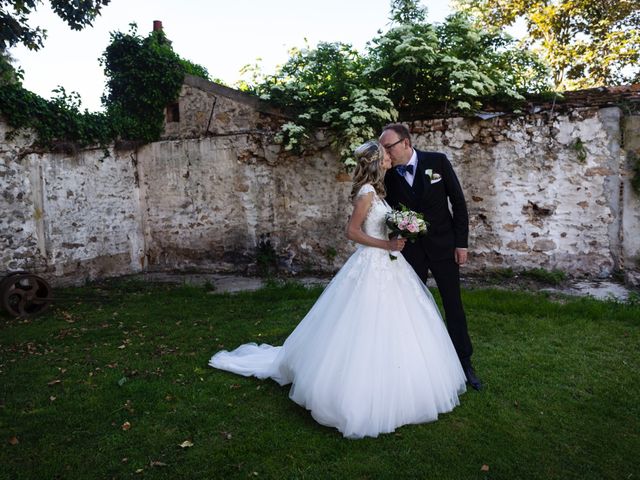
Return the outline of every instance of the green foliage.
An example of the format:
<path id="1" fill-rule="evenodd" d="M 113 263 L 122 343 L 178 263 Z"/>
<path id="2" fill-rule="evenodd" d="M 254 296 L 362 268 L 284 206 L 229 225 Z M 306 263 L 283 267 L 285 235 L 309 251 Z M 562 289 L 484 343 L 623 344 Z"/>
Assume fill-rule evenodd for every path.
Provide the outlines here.
<path id="1" fill-rule="evenodd" d="M 419 0 L 392 0 L 391 5 L 390 20 L 395 23 L 402 24 L 413 24 L 425 22 L 427 15 L 427 9 L 421 6 Z"/>
<path id="2" fill-rule="evenodd" d="M 425 23 L 397 25 L 373 40 L 370 49 L 370 65 L 369 70 L 373 83 L 387 89 L 395 105 L 402 109 L 433 110 L 443 105 L 452 110 L 465 113 L 480 109 L 484 100 L 498 99 L 505 103 L 515 105 L 524 100 L 523 93 L 536 93 L 544 90 L 544 67 L 528 52 L 516 48 L 512 39 L 501 32 L 480 30 L 473 26 L 464 15 L 457 14 L 449 17 L 443 24 L 433 26 Z"/>
<path id="3" fill-rule="evenodd" d="M 525 20 L 528 33 L 527 45 L 539 50 L 552 70 L 555 89 L 574 89 L 631 83 L 640 76 L 640 5 L 637 1 L 625 0 L 605 0 L 595 2 L 591 0 L 455 0 L 456 7 L 471 14 L 484 28 L 493 29 L 512 25 L 521 18 Z"/>
<path id="4" fill-rule="evenodd" d="M 414 0 L 397 0 L 392 2 L 392 27 L 372 40 L 363 55 L 349 45 L 338 43 L 320 43 L 317 47 L 293 50 L 288 61 L 273 75 L 264 77 L 258 73 L 259 66 L 247 67 L 244 72 L 253 74 L 252 83 L 246 83 L 241 87 L 286 109 L 295 115 L 295 120 L 284 124 L 277 138 L 289 151 L 302 152 L 310 130 L 319 126 L 327 126 L 334 133 L 335 147 L 348 167 L 355 164 L 351 154 L 358 145 L 377 136 L 381 126 L 397 119 L 398 109 L 467 114 L 480 108 L 485 100 L 498 101 L 514 106 L 523 100 L 523 92 L 535 93 L 545 91 L 546 70 L 531 54 L 518 48 L 512 39 L 501 32 L 485 32 L 475 27 L 462 15 L 450 16 L 444 24 L 435 26 L 425 22 L 425 11 Z"/>
<path id="5" fill-rule="evenodd" d="M 329 262 L 333 262 L 337 255 L 337 249 L 332 246 L 327 247 L 327 248 L 325 252 L 325 256 Z"/>
<path id="6" fill-rule="evenodd" d="M 23 78 L 23 73 L 21 69 L 17 69 L 11 64 L 14 60 L 8 52 L 4 52 L 0 51 L 0 87 L 9 84 L 13 84 L 22 80 Z"/>
<path id="7" fill-rule="evenodd" d="M 584 144 L 582 140 L 578 136 L 575 140 L 571 145 L 571 146 L 576 153 L 579 161 L 583 164 L 586 160 L 587 156 L 587 151 Z"/>
<path id="8" fill-rule="evenodd" d="M 554 269 L 550 271 L 541 268 L 525 269 L 516 271 L 509 267 L 510 268 L 499 268 L 488 271 L 484 274 L 484 278 L 490 282 L 495 281 L 501 282 L 519 277 L 532 280 L 540 283 L 558 286 L 564 282 L 567 278 L 566 273 L 560 270 Z"/>
<path id="9" fill-rule="evenodd" d="M 21 44 L 32 50 L 38 50 L 43 46 L 46 35 L 46 30 L 39 27 L 33 27 L 29 25 L 29 15 L 36 10 L 40 0 L 0 0 L 0 51 L 4 51 L 10 47 Z M 78 0 L 71 2 L 67 0 L 50 0 L 51 9 L 59 17 L 73 30 L 80 30 L 87 26 L 91 26 L 93 21 L 100 13 L 102 8 L 110 3 L 110 0 Z"/>
<path id="10" fill-rule="evenodd" d="M 204 67 L 200 65 L 194 63 L 186 59 L 180 58 L 179 57 L 179 61 L 185 74 L 194 76 L 202 78 L 206 80 L 211 80 L 208 70 Z M 220 83 L 220 80 L 213 80 L 217 82 L 215 83 Z"/>
<path id="11" fill-rule="evenodd" d="M 511 279 L 518 276 L 517 274 L 512 268 L 508 267 L 506 268 L 497 268 L 486 272 L 483 276 L 488 279 L 495 279 L 500 280 Z"/>
<path id="12" fill-rule="evenodd" d="M 209 280 L 208 280 L 203 284 L 203 288 L 205 292 L 212 292 L 216 291 L 217 288 L 215 284 Z"/>
<path id="13" fill-rule="evenodd" d="M 277 255 L 275 250 L 271 243 L 270 234 L 261 234 L 256 250 L 256 260 L 258 272 L 258 275 L 262 277 L 270 277 L 277 272 Z"/>
<path id="14" fill-rule="evenodd" d="M 544 283 L 555 285 L 560 285 L 567 277 L 566 273 L 560 270 L 555 269 L 550 271 L 540 268 L 533 268 L 535 269 L 530 269 L 520 272 L 521 276 Z"/>
<path id="15" fill-rule="evenodd" d="M 102 100 L 110 116 L 117 120 L 118 135 L 129 140 L 140 140 L 149 142 L 159 138 L 163 124 L 163 108 L 177 97 L 185 75 L 185 70 L 178 56 L 173 52 L 170 43 L 162 32 L 155 31 L 145 38 L 137 34 L 135 25 L 132 25 L 129 33 L 114 32 L 111 36 L 111 42 L 105 51 L 101 59 L 107 79 L 107 90 Z"/>
<path id="16" fill-rule="evenodd" d="M 20 71 L 14 71 L 5 57 L 0 57 L 0 72 L 4 78 L 12 78 L 0 91 L 0 111 L 14 129 L 13 135 L 20 128 L 32 128 L 37 134 L 36 146 L 70 149 L 96 144 L 104 146 L 117 139 L 148 142 L 158 139 L 162 131 L 164 107 L 177 98 L 186 72 L 208 78 L 206 69 L 181 58 L 173 52 L 170 43 L 162 32 L 154 32 L 145 38 L 138 36 L 134 24 L 128 34 L 117 32 L 112 34 L 110 43 L 101 59 L 107 78 L 107 93 L 102 97 L 106 113 L 93 113 L 80 109 L 80 99 L 77 93 L 68 93 L 61 87 L 55 90 L 56 96 L 48 101 L 22 87 Z"/>
<path id="17" fill-rule="evenodd" d="M 365 141 L 375 136 L 376 132 L 382 125 L 395 119 L 397 114 L 385 91 L 369 84 L 365 71 L 366 61 L 352 46 L 340 43 L 321 43 L 314 49 L 292 50 L 288 61 L 273 75 L 267 77 L 251 89 L 259 96 L 291 111 L 296 117 L 296 121 L 285 123 L 277 140 L 285 144 L 285 149 L 300 153 L 304 148 L 304 141 L 310 129 L 327 124 L 336 134 L 335 146 L 348 166 L 356 164 L 351 155 L 354 149 Z"/>
<path id="18" fill-rule="evenodd" d="M 73 92 L 69 94 L 61 87 L 55 90 L 56 96 L 51 100 L 46 100 L 22 87 L 21 83 L 17 82 L 3 86 L 0 90 L 0 111 L 15 130 L 9 133 L 9 137 L 16 134 L 19 128 L 26 128 L 33 129 L 37 135 L 36 146 L 67 150 L 94 144 L 105 145 L 113 138 L 112 120 L 102 113 L 81 112 L 79 97 Z"/>

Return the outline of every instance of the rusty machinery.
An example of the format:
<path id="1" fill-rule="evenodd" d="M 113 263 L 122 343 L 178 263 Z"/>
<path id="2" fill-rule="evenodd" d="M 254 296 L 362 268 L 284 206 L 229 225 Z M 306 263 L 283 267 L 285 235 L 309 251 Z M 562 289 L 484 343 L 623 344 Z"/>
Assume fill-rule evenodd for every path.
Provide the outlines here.
<path id="1" fill-rule="evenodd" d="M 15 271 L 7 273 L 0 283 L 0 307 L 6 311 L 13 317 L 19 317 L 23 318 L 32 317 L 44 312 L 50 305 L 52 301 L 52 290 L 49 284 L 40 276 L 24 271 Z"/>

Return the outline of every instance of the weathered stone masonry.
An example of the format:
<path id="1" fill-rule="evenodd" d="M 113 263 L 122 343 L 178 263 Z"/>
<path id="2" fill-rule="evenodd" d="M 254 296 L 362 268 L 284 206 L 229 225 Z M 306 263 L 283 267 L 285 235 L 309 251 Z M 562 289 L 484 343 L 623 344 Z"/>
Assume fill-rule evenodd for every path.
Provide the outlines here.
<path id="1" fill-rule="evenodd" d="M 620 136 L 620 110 L 616 108 L 595 109 L 582 107 L 567 114 L 540 114 L 508 119 L 496 118 L 492 120 L 454 119 L 413 123 L 418 148 L 445 151 L 454 162 L 466 194 L 471 218 L 470 239 L 476 268 L 494 268 L 498 266 L 521 268 L 558 268 L 578 274 L 607 275 L 619 264 L 621 252 L 618 235 L 618 216 L 623 213 L 618 197 L 622 156 L 619 141 L 612 141 Z"/>
<path id="2" fill-rule="evenodd" d="M 189 76 L 183 87 L 178 106 L 170 107 L 163 140 L 135 150 L 84 150 L 75 155 L 31 152 L 29 132 L 13 141 L 0 141 L 0 272 L 21 269 L 39 272 L 58 282 L 74 282 L 149 270 L 182 270 L 255 272 L 256 244 L 268 235 L 284 271 L 297 272 L 308 270 L 335 272 L 355 246 L 343 237 L 349 213 L 350 180 L 320 130 L 302 157 L 284 151 L 272 138 L 286 117 L 275 108 L 243 93 Z M 632 282 L 640 268 L 640 201 L 629 185 L 631 156 L 640 154 L 640 118 L 617 107 L 595 104 L 519 116 L 500 116 L 492 119 L 450 118 L 409 122 L 417 148 L 447 152 L 459 175 L 467 197 L 471 221 L 471 260 L 467 272 L 499 268 L 558 268 L 577 275 L 604 276 L 622 268 Z M 0 123 L 1 139 L 8 128 Z"/>

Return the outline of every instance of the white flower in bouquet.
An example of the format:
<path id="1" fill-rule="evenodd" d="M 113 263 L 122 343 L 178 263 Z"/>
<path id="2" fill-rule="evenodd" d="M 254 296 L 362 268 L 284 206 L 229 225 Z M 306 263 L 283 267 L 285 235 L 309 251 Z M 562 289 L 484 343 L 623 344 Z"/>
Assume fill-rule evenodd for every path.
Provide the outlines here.
<path id="1" fill-rule="evenodd" d="M 429 223 L 425 221 L 423 215 L 409 209 L 405 206 L 401 204 L 401 210 L 393 210 L 387 213 L 386 218 L 386 224 L 394 236 L 400 236 L 405 238 L 412 242 L 420 236 L 426 234 Z M 389 257 L 393 260 L 397 259 L 395 252 L 391 252 Z"/>

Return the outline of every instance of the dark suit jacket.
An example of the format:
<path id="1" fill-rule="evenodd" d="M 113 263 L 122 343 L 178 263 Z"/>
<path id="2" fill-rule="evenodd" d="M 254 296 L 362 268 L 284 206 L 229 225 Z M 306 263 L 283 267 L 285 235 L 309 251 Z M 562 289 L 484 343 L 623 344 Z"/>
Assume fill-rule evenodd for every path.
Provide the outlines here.
<path id="1" fill-rule="evenodd" d="M 412 254 L 414 249 L 422 249 L 429 260 L 441 260 L 453 258 L 455 248 L 468 248 L 468 215 L 465 198 L 457 177 L 446 155 L 438 152 L 424 152 L 416 150 L 418 159 L 413 188 L 392 168 L 386 173 L 385 182 L 387 195 L 386 200 L 394 208 L 400 208 L 401 203 L 410 209 L 423 214 L 425 219 L 429 224 L 427 235 L 420 237 L 415 243 L 407 242 L 403 252 L 407 258 L 417 256 Z M 424 173 L 429 169 L 441 176 L 441 180 L 432 184 L 432 179 Z M 449 209 L 449 200 L 452 207 L 452 214 Z"/>

